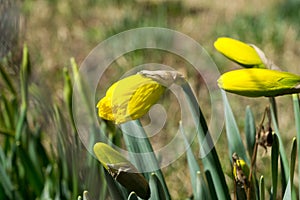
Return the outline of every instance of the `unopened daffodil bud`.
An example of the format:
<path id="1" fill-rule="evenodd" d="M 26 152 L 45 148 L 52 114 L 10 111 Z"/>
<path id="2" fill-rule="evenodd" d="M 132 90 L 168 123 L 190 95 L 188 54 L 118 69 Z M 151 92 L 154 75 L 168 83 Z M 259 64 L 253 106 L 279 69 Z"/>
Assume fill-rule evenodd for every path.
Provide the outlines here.
<path id="1" fill-rule="evenodd" d="M 272 97 L 286 94 L 299 93 L 300 91 L 300 76 L 291 73 L 278 71 L 274 70 L 253 68 L 251 69 L 246 69 L 234 70 L 223 74 L 218 80 L 218 84 L 220 88 L 226 91 L 240 95 L 244 96 L 253 97 L 262 97 L 260 96 Z"/>
<path id="2" fill-rule="evenodd" d="M 220 37 L 215 41 L 214 45 L 217 50 L 228 58 L 237 63 L 245 67 L 250 68 L 254 67 L 257 68 L 266 68 L 265 65 L 264 60 L 265 56 L 263 52 L 255 46 L 241 42 L 241 41 L 226 37 Z"/>
<path id="3" fill-rule="evenodd" d="M 98 109 L 98 115 L 102 118 L 108 120 L 113 121 L 117 124 L 126 122 L 130 120 L 134 120 L 140 118 L 149 111 L 152 105 L 156 103 L 164 92 L 166 88 L 170 86 L 175 82 L 179 80 L 183 80 L 183 76 L 179 73 L 175 71 L 164 71 L 166 70 L 153 71 L 143 70 L 137 74 L 127 77 L 118 81 L 111 86 L 106 92 L 106 96 L 99 101 L 97 105 Z"/>

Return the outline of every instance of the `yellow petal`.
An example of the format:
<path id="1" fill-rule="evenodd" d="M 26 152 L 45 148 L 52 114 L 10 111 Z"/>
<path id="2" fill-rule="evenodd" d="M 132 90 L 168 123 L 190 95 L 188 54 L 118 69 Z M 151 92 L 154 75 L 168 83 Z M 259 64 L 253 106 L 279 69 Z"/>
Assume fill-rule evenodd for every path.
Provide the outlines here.
<path id="1" fill-rule="evenodd" d="M 251 69 L 245 69 L 235 70 L 228 72 L 224 74 L 219 78 L 218 83 L 219 87 L 226 91 L 245 96 L 252 97 L 269 96 L 267 97 L 274 96 L 296 93 L 300 92 L 300 86 L 299 88 L 300 80 L 300 76 L 291 73 L 278 71 L 274 70 L 253 68 Z"/>
<path id="2" fill-rule="evenodd" d="M 260 57 L 254 48 L 250 45 L 234 39 L 225 37 L 221 37 L 216 40 L 214 44 L 215 48 L 221 53 L 230 59 L 244 66 L 245 67 L 250 67 L 265 68 L 264 64 Z"/>
<path id="3" fill-rule="evenodd" d="M 113 121 L 118 124 L 131 120 L 137 119 L 141 117 L 149 111 L 150 107 L 156 103 L 159 99 L 165 90 L 165 87 L 150 78 L 144 76 L 140 74 L 136 74 L 125 78 L 113 84 L 108 90 L 105 97 L 100 100 L 97 105 L 98 109 L 98 113 L 100 117 L 109 120 Z"/>

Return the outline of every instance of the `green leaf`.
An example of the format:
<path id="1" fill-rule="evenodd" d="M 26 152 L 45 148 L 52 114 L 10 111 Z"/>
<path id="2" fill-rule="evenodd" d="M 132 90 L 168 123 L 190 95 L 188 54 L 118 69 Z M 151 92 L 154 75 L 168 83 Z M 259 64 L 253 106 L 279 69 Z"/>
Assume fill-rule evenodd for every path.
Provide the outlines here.
<path id="1" fill-rule="evenodd" d="M 290 184 L 290 188 L 288 188 L 285 190 L 290 189 L 291 191 L 291 193 L 293 197 L 292 199 L 296 199 L 296 195 L 294 189 L 293 180 L 294 182 L 294 176 L 296 160 L 297 152 L 297 141 L 295 137 L 293 138 L 291 154 L 290 167 L 290 176 L 288 184 Z"/>
<path id="2" fill-rule="evenodd" d="M 147 200 L 150 196 L 150 189 L 148 183 L 142 175 L 138 171 L 133 164 L 132 164 L 118 152 L 108 145 L 104 143 L 98 143 L 94 144 L 94 152 L 96 156 L 101 163 L 114 179 L 130 191 L 134 191 L 137 195 Z"/>
<path id="3" fill-rule="evenodd" d="M 195 195 L 197 191 L 197 184 L 196 186 L 197 178 L 197 174 L 200 170 L 200 168 L 192 151 L 191 146 L 188 141 L 186 137 L 185 132 L 182 126 L 182 122 L 180 122 L 180 130 L 182 135 L 184 139 L 184 142 L 186 147 L 186 151 L 188 163 L 190 174 L 191 182 L 193 190 L 193 194 Z"/>
<path id="4" fill-rule="evenodd" d="M 133 162 L 137 167 L 140 171 L 147 169 L 147 171 L 151 171 L 157 175 L 161 181 L 166 195 L 166 199 L 170 199 L 170 195 L 162 173 L 150 142 L 139 120 L 132 120 L 134 121 L 129 121 L 125 123 L 121 124 L 121 128 L 126 146 L 129 152 L 133 153 L 129 153 Z M 151 173 L 144 173 L 145 177 L 149 180 Z"/>
<path id="5" fill-rule="evenodd" d="M 29 86 L 28 79 L 30 71 L 30 63 L 28 49 L 26 45 L 24 45 L 23 50 L 22 61 L 20 73 L 20 81 L 21 91 L 22 103 L 22 107 L 25 107 L 26 109 L 28 102 L 28 84 Z"/>
<path id="6" fill-rule="evenodd" d="M 229 191 L 227 186 L 222 168 L 215 148 L 210 134 L 203 114 L 200 108 L 196 98 L 189 84 L 186 82 L 182 84 L 182 88 L 187 99 L 190 109 L 189 110 L 192 115 L 197 133 L 198 141 L 201 145 L 200 147 L 203 151 L 200 152 L 200 155 L 206 154 L 206 156 L 201 158 L 205 172 L 208 183 L 209 188 L 211 192 L 212 196 L 212 199 L 216 199 L 213 196 L 215 194 L 217 199 L 230 199 Z"/>
<path id="7" fill-rule="evenodd" d="M 256 131 L 255 120 L 252 112 L 250 106 L 247 106 L 246 108 L 245 125 L 244 131 L 245 131 L 247 146 L 248 151 L 250 158 L 252 158 L 254 147 L 256 139 Z"/>
<path id="8" fill-rule="evenodd" d="M 276 121 L 276 117 L 273 106 L 271 106 L 271 110 L 272 122 L 274 129 L 275 132 L 279 143 L 279 147 L 280 159 L 282 166 L 283 170 L 282 171 L 282 176 L 285 178 L 282 178 L 283 184 L 283 188 L 287 187 L 284 184 L 288 182 L 290 170 L 288 161 L 286 152 L 285 151 L 283 142 L 281 138 L 278 126 Z"/>
<path id="9" fill-rule="evenodd" d="M 26 107 L 21 107 L 21 109 L 19 117 L 17 122 L 16 131 L 15 137 L 16 141 L 19 141 L 21 138 L 22 133 L 23 129 L 26 125 L 26 121 L 27 109 Z"/>
<path id="10" fill-rule="evenodd" d="M 259 194 L 260 200 L 265 200 L 265 187 L 264 180 L 264 176 L 262 176 L 260 177 L 259 186 Z"/>
<path id="11" fill-rule="evenodd" d="M 83 200 L 90 200 L 88 193 L 88 191 L 84 191 L 83 194 Z"/>
<path id="12" fill-rule="evenodd" d="M 138 199 L 137 195 L 133 192 L 131 192 L 128 197 L 127 200 L 138 200 Z"/>
<path id="13" fill-rule="evenodd" d="M 278 166 L 279 148 L 279 143 L 278 138 L 276 134 L 273 134 L 273 140 L 271 154 L 271 164 L 272 182 L 272 199 L 276 199 L 277 190 L 278 180 Z"/>
<path id="14" fill-rule="evenodd" d="M 291 200 L 292 198 L 292 193 L 291 189 L 292 185 L 291 186 L 291 181 L 289 178 L 287 185 L 287 187 L 284 194 L 283 199 L 284 200 Z"/>
<path id="15" fill-rule="evenodd" d="M 11 79 L 4 69 L 4 63 L 3 65 L 0 61 L 0 74 L 2 78 L 2 79 L 5 83 L 7 87 L 3 87 L 6 88 L 8 88 L 11 93 L 15 96 L 17 94 Z"/>
<path id="16" fill-rule="evenodd" d="M 12 101 L 8 101 L 4 94 L 2 96 L 1 94 L 1 99 L 3 103 L 3 108 L 2 112 L 3 112 L 2 114 L 4 119 L 5 125 L 9 130 L 14 130 L 15 123 L 14 118 L 15 120 L 14 115 L 14 111 L 15 111 L 12 107 Z"/>
<path id="17" fill-rule="evenodd" d="M 207 180 L 207 183 L 209 190 L 211 198 L 212 199 L 218 199 L 217 194 L 217 192 L 213 182 L 212 176 L 209 170 L 206 170 L 205 172 L 205 176 Z"/>
<path id="18" fill-rule="evenodd" d="M 125 191 L 122 189 L 120 184 L 118 184 L 108 172 L 107 170 L 104 170 L 105 179 L 108 186 L 108 189 L 112 199 L 117 200 L 121 200 L 126 199 L 127 195 L 128 195 L 127 191 Z"/>
<path id="19" fill-rule="evenodd" d="M 212 199 L 210 195 L 210 192 L 208 188 L 207 184 L 205 180 L 205 178 L 201 172 L 199 170 L 196 175 L 196 192 L 194 194 L 196 200 L 201 199 L 209 200 Z"/>
<path id="20" fill-rule="evenodd" d="M 64 77 L 64 100 L 67 107 L 67 108 L 72 125 L 74 130 L 76 130 L 76 128 L 73 114 L 72 105 L 72 84 L 70 76 L 68 71 L 65 67 L 63 71 Z"/>
<path id="21" fill-rule="evenodd" d="M 44 183 L 45 180 L 43 175 L 42 174 L 41 168 L 37 169 L 27 153 L 28 153 L 25 149 L 20 146 L 18 146 L 17 153 L 18 158 L 20 158 L 23 166 L 26 173 L 25 177 L 27 177 L 30 185 L 34 191 L 35 193 L 35 195 L 40 195 L 43 189 Z"/>
<path id="22" fill-rule="evenodd" d="M 250 162 L 246 154 L 245 148 L 242 142 L 242 140 L 237 126 L 236 121 L 233 114 L 230 106 L 225 92 L 223 91 L 222 90 L 222 94 L 224 106 L 225 118 L 226 132 L 229 149 L 229 156 L 232 160 L 231 156 L 232 158 L 233 153 L 237 153 L 239 157 L 243 159 L 249 166 L 250 164 Z"/>
<path id="23" fill-rule="evenodd" d="M 298 94 L 293 94 L 293 102 L 294 110 L 295 122 L 296 128 L 297 144 L 298 148 L 297 149 L 297 160 L 300 161 L 300 111 Z M 298 163 L 298 179 L 300 179 L 300 166 Z M 299 189 L 298 190 L 298 196 L 300 196 L 300 189 Z M 299 180 L 298 187 L 298 188 L 300 188 L 300 182 Z"/>
<path id="24" fill-rule="evenodd" d="M 164 189 L 162 184 L 158 177 L 155 173 L 152 173 L 150 177 L 150 181 L 149 182 L 151 191 L 151 195 L 150 200 L 164 200 L 166 199 Z"/>
<path id="25" fill-rule="evenodd" d="M 0 164 L 0 181 L 1 179 L 0 183 L 2 186 L 6 195 L 11 199 L 12 199 L 13 193 L 12 194 L 13 190 L 13 185 L 10 179 L 10 178 L 6 172 L 3 164 Z"/>

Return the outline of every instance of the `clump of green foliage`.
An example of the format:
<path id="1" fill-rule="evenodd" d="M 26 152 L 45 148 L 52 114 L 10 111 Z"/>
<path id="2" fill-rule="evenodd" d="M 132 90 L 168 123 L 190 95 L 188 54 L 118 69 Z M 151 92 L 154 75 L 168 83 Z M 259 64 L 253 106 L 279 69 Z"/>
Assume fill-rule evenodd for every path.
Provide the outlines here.
<path id="1" fill-rule="evenodd" d="M 44 127 L 40 123 L 42 115 L 34 115 L 30 112 L 34 85 L 29 80 L 31 68 L 28 50 L 24 45 L 22 60 L 20 64 L 18 81 L 13 81 L 7 71 L 9 58 L 3 59 L 0 66 L 1 84 L 5 88 L 1 91 L 0 102 L 1 109 L 0 120 L 1 145 L 0 150 L 0 199 L 81 199 L 78 195 L 87 189 L 93 196 L 89 197 L 85 191 L 82 199 L 105 199 L 109 196 L 114 199 L 137 199 L 141 197 L 148 198 L 149 194 L 143 194 L 128 181 L 138 177 L 137 183 L 144 178 L 150 189 L 150 199 L 172 199 L 168 187 L 161 170 L 140 173 L 140 176 L 125 172 L 119 163 L 104 163 L 104 167 L 111 170 L 110 175 L 92 155 L 86 152 L 78 137 L 73 117 L 72 104 L 72 83 L 79 75 L 75 61 L 71 59 L 72 71 L 72 76 L 67 69 L 63 71 L 64 83 L 64 99 L 62 107 L 56 104 L 50 105 L 51 117 L 55 125 L 55 134 L 53 138 L 46 134 L 49 130 Z M 225 92 L 222 92 L 225 115 L 226 131 L 230 155 L 235 155 L 229 158 L 232 164 L 233 172 L 231 176 L 235 190 L 230 192 L 217 150 L 213 146 L 206 156 L 200 159 L 196 157 L 188 143 L 182 144 L 187 146 L 186 154 L 192 185 L 192 199 L 231 199 L 232 195 L 240 199 L 265 199 L 266 190 L 272 199 L 279 197 L 286 199 L 297 199 L 296 188 L 293 182 L 298 144 L 296 138 L 292 141 L 291 154 L 286 154 L 280 135 L 276 114 L 276 101 L 271 100 L 270 109 L 267 108 L 260 124 L 256 125 L 250 106 L 246 108 L 245 129 L 247 147 L 242 143 L 242 138 Z M 189 103 L 190 109 L 196 128 L 198 143 L 206 145 L 203 138 L 210 138 L 210 133 L 204 117 L 192 90 L 189 84 L 185 82 L 181 86 Z M 257 149 L 262 147 L 271 151 L 271 161 L 270 165 L 271 177 L 257 176 L 255 165 Z M 129 150 L 137 153 L 153 151 L 150 141 L 145 137 L 142 142 L 137 142 L 136 138 L 124 134 L 124 144 Z M 121 129 L 131 130 L 134 134 L 145 135 L 143 128 L 136 125 L 140 123 L 138 119 L 121 124 Z M 300 112 L 298 95 L 294 93 L 293 98 L 297 139 L 300 135 Z M 159 165 L 154 153 L 150 160 L 136 160 L 132 158 L 131 163 L 139 170 L 142 164 Z M 120 186 L 120 177 L 113 175 L 125 173 Z M 112 129 L 103 122 L 102 130 Z M 45 140 L 55 139 L 55 143 L 46 144 Z M 271 179 L 271 185 L 265 185 L 265 179 Z M 116 141 L 113 135 L 110 142 Z M 181 129 L 182 134 L 185 135 L 185 130 Z M 105 149 L 104 154 L 111 151 Z M 86 98 L 83 92 L 81 98 Z M 207 146 L 201 146 L 203 150 Z M 268 128 L 264 129 L 266 123 Z M 91 113 L 90 118 L 95 114 Z"/>

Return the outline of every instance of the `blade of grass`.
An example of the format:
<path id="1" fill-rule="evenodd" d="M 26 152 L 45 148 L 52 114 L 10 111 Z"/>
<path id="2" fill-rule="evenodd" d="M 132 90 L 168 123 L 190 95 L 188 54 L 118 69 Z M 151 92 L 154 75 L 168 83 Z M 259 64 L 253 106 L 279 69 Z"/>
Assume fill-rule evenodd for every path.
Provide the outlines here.
<path id="1" fill-rule="evenodd" d="M 20 77 L 21 97 L 21 113 L 17 123 L 16 132 L 16 136 L 15 134 L 16 141 L 19 141 L 21 136 L 21 133 L 25 123 L 27 110 L 28 100 L 28 78 L 30 69 L 30 65 L 29 58 L 28 49 L 26 45 L 25 44 L 23 50 L 22 65 L 21 63 Z"/>
<path id="2" fill-rule="evenodd" d="M 5 170 L 4 165 L 0 164 L 0 181 L 1 179 L 0 184 L 1 184 L 3 189 L 4 189 L 5 194 L 11 199 L 12 199 L 13 195 L 12 191 L 13 191 L 14 188 L 9 176 L 6 175 L 8 175 Z"/>
<path id="3" fill-rule="evenodd" d="M 2 62 L 0 62 L 0 74 L 2 78 L 2 79 L 5 83 L 7 86 L 7 87 L 14 97 L 15 95 L 16 97 L 17 92 L 16 94 L 16 89 L 15 89 L 11 79 L 4 69 L 4 63 Z"/>
<path id="4" fill-rule="evenodd" d="M 21 93 L 22 103 L 22 107 L 27 107 L 28 103 L 28 80 L 30 69 L 30 63 L 28 49 L 26 45 L 24 45 L 23 50 L 22 61 L 20 73 L 20 79 Z"/>
<path id="5" fill-rule="evenodd" d="M 2 94 L 1 97 L 1 99 L 3 103 L 3 108 L 2 113 L 3 111 L 3 116 L 5 124 L 5 125 L 8 129 L 13 130 L 14 124 L 15 126 L 14 118 L 13 113 L 14 115 L 14 111 L 10 102 L 9 102 L 4 94 Z"/>
<path id="6" fill-rule="evenodd" d="M 36 169 L 32 161 L 27 153 L 27 151 L 20 146 L 17 149 L 17 157 L 20 158 L 22 165 L 23 165 L 26 172 L 25 178 L 26 176 L 31 187 L 35 193 L 35 195 L 41 194 L 44 184 L 44 177 L 42 174 L 41 169 Z"/>

